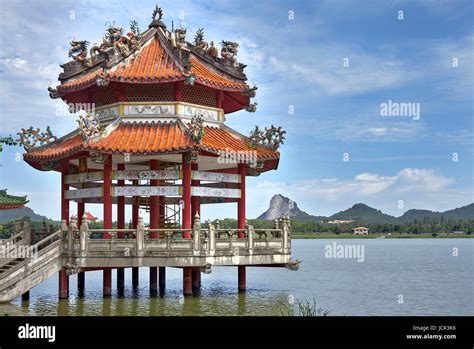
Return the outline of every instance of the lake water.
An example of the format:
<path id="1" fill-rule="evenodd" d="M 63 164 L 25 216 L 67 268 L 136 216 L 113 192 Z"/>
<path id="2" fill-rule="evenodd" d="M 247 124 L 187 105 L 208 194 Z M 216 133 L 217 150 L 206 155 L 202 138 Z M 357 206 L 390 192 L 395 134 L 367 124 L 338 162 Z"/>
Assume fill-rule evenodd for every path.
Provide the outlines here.
<path id="1" fill-rule="evenodd" d="M 300 270 L 295 272 L 277 268 L 247 268 L 247 291 L 244 295 L 237 292 L 237 271 L 235 267 L 214 267 L 212 274 L 202 276 L 202 291 L 200 296 L 181 298 L 182 270 L 167 268 L 167 291 L 164 297 L 150 297 L 148 287 L 148 268 L 140 268 L 140 288 L 134 293 L 131 287 L 131 271 L 126 269 L 126 289 L 124 298 L 118 298 L 115 292 L 111 299 L 102 299 L 102 272 L 86 272 L 86 293 L 83 299 L 76 297 L 76 276 L 70 277 L 70 299 L 58 301 L 57 296 L 57 277 L 53 277 L 30 291 L 30 302 L 23 302 L 19 299 L 9 304 L 0 304 L 0 314 L 19 315 L 130 315 L 134 316 L 165 315 L 281 315 L 285 303 L 292 299 L 315 301 L 321 307 L 329 311 L 330 315 L 474 315 L 474 239 L 380 239 L 360 240 L 296 240 L 292 242 L 293 258 L 302 259 Z M 334 243 L 364 245 L 364 262 L 359 262 L 355 259 L 335 259 L 325 258 L 325 247 Z"/>

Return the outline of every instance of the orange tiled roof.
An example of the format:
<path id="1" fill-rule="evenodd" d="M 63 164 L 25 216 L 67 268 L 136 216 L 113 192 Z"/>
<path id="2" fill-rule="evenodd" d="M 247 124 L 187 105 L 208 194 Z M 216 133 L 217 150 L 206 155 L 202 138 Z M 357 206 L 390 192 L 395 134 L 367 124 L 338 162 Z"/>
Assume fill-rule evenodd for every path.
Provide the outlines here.
<path id="1" fill-rule="evenodd" d="M 110 153 L 153 154 L 162 153 L 181 152 L 193 149 L 197 144 L 190 139 L 183 127 L 176 122 L 153 122 L 149 123 L 135 122 L 126 122 L 121 124 L 107 136 L 97 142 L 85 143 L 81 135 L 77 133 L 71 137 L 62 139 L 24 154 L 25 161 L 57 160 L 82 151 L 94 151 Z M 264 147 L 253 147 L 244 140 L 229 130 L 212 127 L 205 127 L 203 140 L 201 145 L 203 149 L 213 152 L 229 149 L 236 151 L 249 151 L 256 150 L 258 158 L 262 160 L 279 159 L 279 153 Z"/>
<path id="2" fill-rule="evenodd" d="M 216 151 L 230 149 L 234 151 L 251 151 L 255 150 L 259 159 L 274 159 L 279 158 L 279 153 L 265 147 L 252 147 L 250 144 L 228 130 L 216 127 L 205 127 L 204 136 L 202 142 L 203 146 L 211 150 Z"/>
<path id="3" fill-rule="evenodd" d="M 97 75 L 103 72 L 103 71 L 102 67 L 100 69 L 92 71 L 76 79 L 68 81 L 58 86 L 58 91 L 63 92 L 67 92 L 84 88 L 88 87 L 94 84 L 95 84 Z"/>
<path id="4" fill-rule="evenodd" d="M 187 75 L 175 62 L 174 58 L 169 56 L 157 37 L 153 37 L 136 55 L 129 57 L 127 61 L 121 63 L 106 73 L 106 78 L 112 81 L 135 83 L 150 83 L 171 82 L 185 80 Z M 191 66 L 190 73 L 196 74 L 197 82 L 212 88 L 222 89 L 239 92 L 243 92 L 247 89 L 247 85 L 243 83 L 233 81 L 222 76 L 218 73 L 207 67 L 193 56 L 190 60 Z M 93 84 L 97 75 L 103 72 L 101 68 L 74 80 L 66 82 L 57 87 L 59 91 L 63 93 L 85 88 Z"/>
<path id="5" fill-rule="evenodd" d="M 136 57 L 131 58 L 125 65 L 121 65 L 118 69 L 109 73 L 110 80 L 119 81 L 137 82 L 140 83 L 152 81 L 154 82 L 165 81 L 172 81 L 185 78 L 185 75 L 175 63 L 168 55 L 165 50 L 161 45 L 159 40 L 155 37 L 151 41 L 143 47 Z"/>
<path id="6" fill-rule="evenodd" d="M 242 91 L 246 91 L 246 84 L 232 81 L 223 77 L 214 71 L 207 67 L 205 65 L 195 58 L 190 58 L 191 67 L 190 71 L 196 75 L 198 82 L 199 82 L 210 87 L 219 88 L 225 88 L 234 89 Z"/>
<path id="7" fill-rule="evenodd" d="M 25 160 L 51 160 L 63 158 L 75 153 L 82 151 L 98 151 L 108 153 L 130 153 L 137 154 L 170 152 L 184 150 L 191 147 L 191 141 L 177 123 L 173 122 L 152 122 L 150 123 L 122 123 L 109 135 L 96 142 L 85 143 L 81 135 L 77 134 L 68 139 L 60 140 L 51 144 L 29 152 L 24 155 Z"/>

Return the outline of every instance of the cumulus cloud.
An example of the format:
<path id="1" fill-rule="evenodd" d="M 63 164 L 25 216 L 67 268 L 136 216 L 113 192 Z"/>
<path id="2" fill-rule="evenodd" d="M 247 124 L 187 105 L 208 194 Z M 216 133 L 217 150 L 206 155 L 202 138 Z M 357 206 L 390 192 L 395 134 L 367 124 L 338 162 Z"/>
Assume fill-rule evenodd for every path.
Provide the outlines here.
<path id="1" fill-rule="evenodd" d="M 398 205 L 399 199 L 404 202 L 404 210 L 412 208 L 423 208 L 435 210 L 449 209 L 470 203 L 473 194 L 467 196 L 465 191 L 453 188 L 454 179 L 438 173 L 434 169 L 404 168 L 393 174 L 386 176 L 368 172 L 360 173 L 350 179 L 339 179 L 335 178 L 302 180 L 290 183 L 282 182 L 263 181 L 257 184 L 255 188 L 248 190 L 250 195 L 255 195 L 262 199 L 255 208 L 256 213 L 266 209 L 267 202 L 274 194 L 279 193 L 285 195 L 298 202 L 299 206 L 308 212 L 317 215 L 329 215 L 346 208 L 358 202 L 362 202 L 383 210 L 394 215 L 400 215 L 404 212 L 399 210 Z"/>

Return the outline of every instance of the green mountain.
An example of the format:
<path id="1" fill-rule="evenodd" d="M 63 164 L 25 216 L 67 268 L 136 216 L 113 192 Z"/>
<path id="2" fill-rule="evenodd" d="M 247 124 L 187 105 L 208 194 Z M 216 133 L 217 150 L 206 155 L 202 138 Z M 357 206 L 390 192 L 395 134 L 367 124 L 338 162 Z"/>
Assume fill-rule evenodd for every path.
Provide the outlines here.
<path id="1" fill-rule="evenodd" d="M 293 219 L 305 221 L 352 220 L 367 223 L 383 224 L 385 223 L 400 224 L 412 222 L 415 220 L 421 221 L 425 218 L 433 219 L 431 218 L 462 220 L 474 219 L 474 203 L 466 206 L 443 212 L 434 212 L 429 210 L 417 209 L 413 209 L 406 211 L 401 217 L 396 217 L 386 214 L 381 211 L 361 203 L 356 204 L 346 210 L 336 213 L 329 217 L 319 216 L 314 216 L 299 209 L 296 202 L 279 194 L 274 196 L 271 200 L 269 209 L 257 218 L 259 220 L 271 220 L 284 215 L 288 215 Z"/>
<path id="2" fill-rule="evenodd" d="M 429 210 L 425 210 L 413 209 L 407 211 L 401 216 L 396 219 L 402 223 L 410 222 L 416 220 L 422 221 L 425 217 L 430 219 L 435 218 L 452 219 L 461 220 L 474 219 L 474 203 L 469 205 L 454 209 L 443 212 L 434 212 Z"/>
<path id="3" fill-rule="evenodd" d="M 5 223 L 9 222 L 26 217 L 30 218 L 31 221 L 41 221 L 45 220 L 47 221 L 51 220 L 44 216 L 36 214 L 32 209 L 28 207 L 23 208 L 7 210 L 0 210 L 0 223 Z"/>
<path id="4" fill-rule="evenodd" d="M 370 207 L 362 203 L 354 204 L 351 208 L 337 213 L 329 217 L 328 220 L 350 220 L 361 221 L 367 223 L 393 223 L 397 220 L 395 217 L 385 214 L 379 210 Z"/>

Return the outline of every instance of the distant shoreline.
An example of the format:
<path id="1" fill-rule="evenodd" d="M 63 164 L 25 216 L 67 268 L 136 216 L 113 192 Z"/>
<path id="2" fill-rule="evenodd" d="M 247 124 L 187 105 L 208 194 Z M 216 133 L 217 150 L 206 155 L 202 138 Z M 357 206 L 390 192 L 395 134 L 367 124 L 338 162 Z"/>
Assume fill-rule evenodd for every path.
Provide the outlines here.
<path id="1" fill-rule="evenodd" d="M 383 239 L 382 236 L 387 239 L 420 239 L 420 238 L 424 239 L 429 238 L 433 239 L 446 238 L 474 238 L 474 235 L 462 234 L 458 234 L 438 235 L 434 237 L 430 234 L 393 234 L 389 235 L 383 234 L 356 235 L 350 234 L 339 234 L 317 233 L 292 233 L 291 238 L 294 239 L 376 239 L 380 238 Z"/>

